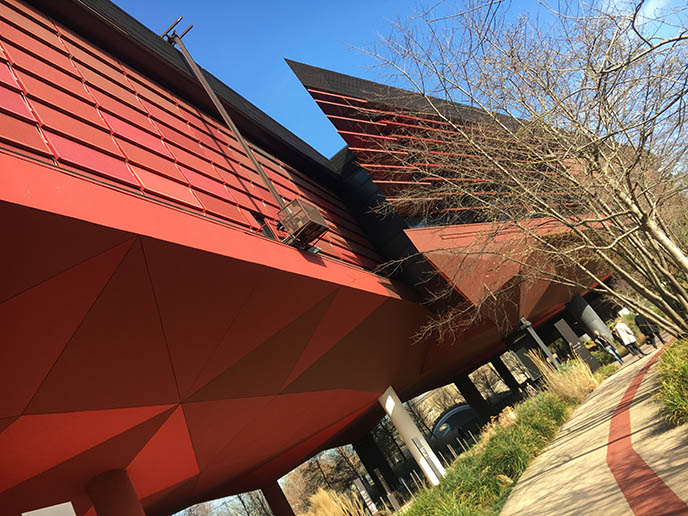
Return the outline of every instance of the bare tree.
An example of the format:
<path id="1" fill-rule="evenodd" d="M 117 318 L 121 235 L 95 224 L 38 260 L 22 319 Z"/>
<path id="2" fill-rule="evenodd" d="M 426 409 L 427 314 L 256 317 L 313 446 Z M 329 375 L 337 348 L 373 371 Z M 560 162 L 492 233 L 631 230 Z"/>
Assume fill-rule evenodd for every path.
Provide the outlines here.
<path id="1" fill-rule="evenodd" d="M 212 503 L 208 502 L 204 502 L 199 504 L 194 505 L 184 510 L 184 516 L 213 516 L 216 512 L 216 507 Z M 217 514 L 230 514 L 226 511 L 222 511 Z"/>
<path id="2" fill-rule="evenodd" d="M 509 316 L 521 290 L 543 282 L 555 282 L 576 289 L 593 286 L 675 334 L 688 332 L 687 179 L 688 139 L 684 130 L 688 108 L 688 33 L 685 8 L 650 11 L 651 2 L 627 4 L 597 0 L 544 5 L 539 17 L 510 13 L 510 2 L 467 0 L 462 9 L 453 11 L 442 2 L 394 25 L 393 33 L 374 54 L 392 74 L 417 95 L 400 103 L 415 119 L 377 116 L 382 152 L 372 153 L 395 191 L 387 198 L 388 206 L 404 215 L 440 225 L 474 223 L 471 243 L 450 250 L 457 255 L 449 275 L 456 284 L 465 273 L 484 277 L 480 290 L 442 315 L 440 329 L 452 328 L 471 317 L 504 318 L 503 325 L 514 325 L 514 318 Z M 628 289 L 603 281 L 610 272 Z"/>

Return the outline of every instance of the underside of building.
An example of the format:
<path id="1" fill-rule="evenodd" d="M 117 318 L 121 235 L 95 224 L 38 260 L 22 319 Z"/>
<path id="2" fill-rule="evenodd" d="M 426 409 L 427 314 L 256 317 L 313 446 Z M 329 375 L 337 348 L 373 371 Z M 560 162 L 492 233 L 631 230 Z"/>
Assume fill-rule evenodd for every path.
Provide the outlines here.
<path id="1" fill-rule="evenodd" d="M 289 64 L 349 145 L 330 161 L 205 71 L 206 79 L 251 147 L 247 154 L 240 135 L 229 129 L 177 49 L 106 0 L 0 1 L 0 215 L 4 238 L 0 292 L 0 383 L 0 514 L 13 515 L 71 500 L 77 514 L 94 516 L 92 480 L 111 470 L 126 471 L 136 496 L 149 516 L 173 513 L 195 503 L 274 485 L 276 480 L 321 449 L 360 440 L 384 413 L 377 399 L 392 385 L 402 401 L 449 382 L 501 354 L 520 317 L 543 323 L 562 310 L 575 292 L 552 283 L 518 291 L 508 331 L 488 319 L 480 320 L 450 342 L 416 341 L 413 337 L 434 311 L 425 302 L 429 289 L 453 276 L 451 253 L 436 252 L 438 238 L 451 248 L 469 239 L 475 225 L 414 228 L 399 214 L 382 219 L 370 211 L 391 191 L 368 160 L 372 150 L 365 112 L 400 121 L 406 108 L 387 87 L 295 63 Z M 270 185 L 286 203 L 300 198 L 318 207 L 328 231 L 307 246 L 293 245 Z M 470 283 L 452 285 L 462 302 L 469 302 L 481 287 L 478 262 Z M 420 253 L 389 278 L 375 272 L 380 263 Z"/>

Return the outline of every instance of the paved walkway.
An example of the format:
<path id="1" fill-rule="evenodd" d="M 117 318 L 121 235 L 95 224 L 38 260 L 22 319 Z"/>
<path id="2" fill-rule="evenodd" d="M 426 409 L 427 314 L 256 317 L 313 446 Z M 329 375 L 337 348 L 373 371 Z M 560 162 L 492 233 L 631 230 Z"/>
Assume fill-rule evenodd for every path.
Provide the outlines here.
<path id="1" fill-rule="evenodd" d="M 554 440 L 528 468 L 515 487 L 499 516 L 545 515 L 550 516 L 598 515 L 603 516 L 688 516 L 688 425 L 672 429 L 663 422 L 655 395 L 659 385 L 654 364 L 660 352 L 646 346 L 643 351 L 654 354 L 639 360 L 629 356 L 624 358 L 624 367 L 606 381 L 579 407 Z"/>

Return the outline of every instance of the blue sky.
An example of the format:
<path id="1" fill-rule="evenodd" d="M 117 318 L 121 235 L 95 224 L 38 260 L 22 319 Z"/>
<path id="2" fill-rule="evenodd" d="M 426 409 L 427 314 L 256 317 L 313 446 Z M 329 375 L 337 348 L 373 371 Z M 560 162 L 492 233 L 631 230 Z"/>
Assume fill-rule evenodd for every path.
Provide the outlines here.
<path id="1" fill-rule="evenodd" d="M 286 64 L 284 57 L 372 80 L 384 80 L 382 72 L 374 68 L 375 61 L 354 48 L 370 48 L 380 34 L 389 34 L 390 20 L 411 15 L 418 4 L 417 0 L 369 0 L 331 1 L 313 0 L 283 1 L 236 1 L 205 0 L 193 2 L 178 0 L 115 0 L 116 4 L 156 32 L 161 32 L 181 14 L 184 18 L 177 28 L 183 29 L 193 22 L 194 27 L 184 40 L 194 59 L 236 91 L 329 158 L 345 144 Z"/>
<path id="2" fill-rule="evenodd" d="M 376 61 L 359 49 L 371 49 L 380 36 L 390 34 L 390 22 L 413 15 L 420 5 L 441 5 L 436 9 L 445 10 L 456 6 L 456 0 L 295 0 L 255 0 L 251 1 L 205 0 L 114 0 L 116 4 L 156 32 L 161 32 L 180 15 L 185 16 L 179 26 L 180 31 L 193 22 L 194 27 L 184 40 L 195 60 L 236 91 L 329 158 L 345 144 L 286 64 L 284 57 L 340 72 L 386 83 L 383 71 L 375 67 Z M 541 16 L 547 13 L 535 0 L 506 0 L 512 15 L 523 10 L 538 11 Z M 649 13 L 668 5 L 679 5 L 686 0 L 647 0 L 644 12 Z M 616 7 L 626 7 L 632 0 L 608 0 Z"/>

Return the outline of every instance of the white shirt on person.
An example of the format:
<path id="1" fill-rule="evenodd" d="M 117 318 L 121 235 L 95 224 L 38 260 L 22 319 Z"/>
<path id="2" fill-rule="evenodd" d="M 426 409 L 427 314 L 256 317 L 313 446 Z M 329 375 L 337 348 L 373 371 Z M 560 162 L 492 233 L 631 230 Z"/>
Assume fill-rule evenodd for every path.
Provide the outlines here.
<path id="1" fill-rule="evenodd" d="M 614 329 L 616 333 L 625 345 L 632 344 L 636 343 L 636 338 L 629 326 L 622 322 L 620 322 L 615 325 Z"/>

